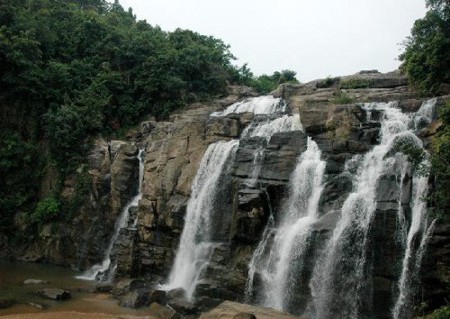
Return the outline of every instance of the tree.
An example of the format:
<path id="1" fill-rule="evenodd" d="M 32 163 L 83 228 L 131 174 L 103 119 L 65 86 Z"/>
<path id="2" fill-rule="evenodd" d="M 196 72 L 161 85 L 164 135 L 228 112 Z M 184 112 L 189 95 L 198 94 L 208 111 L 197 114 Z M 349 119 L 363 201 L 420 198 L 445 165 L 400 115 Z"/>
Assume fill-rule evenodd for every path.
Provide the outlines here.
<path id="1" fill-rule="evenodd" d="M 429 0 L 427 3 L 430 9 L 424 18 L 416 21 L 412 29 L 412 34 L 405 42 L 405 49 L 404 53 L 400 55 L 400 60 L 404 62 L 402 68 L 406 73 L 411 83 L 426 93 L 434 93 L 438 91 L 441 83 L 450 83 L 450 8 L 449 1 L 439 0 Z"/>

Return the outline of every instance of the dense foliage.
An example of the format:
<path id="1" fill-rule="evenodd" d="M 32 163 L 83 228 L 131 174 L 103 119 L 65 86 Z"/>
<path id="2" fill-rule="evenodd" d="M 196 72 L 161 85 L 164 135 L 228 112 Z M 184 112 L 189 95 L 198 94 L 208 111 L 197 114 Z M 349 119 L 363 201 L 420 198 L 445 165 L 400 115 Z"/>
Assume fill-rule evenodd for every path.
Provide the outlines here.
<path id="1" fill-rule="evenodd" d="M 90 146 L 90 139 L 97 134 L 111 135 L 135 124 L 145 116 L 166 117 L 170 112 L 191 102 L 206 100 L 225 93 L 228 84 L 245 84 L 255 87 L 261 92 L 273 90 L 280 82 L 295 81 L 295 71 L 275 72 L 269 79 L 269 84 L 254 76 L 245 64 L 240 69 L 232 64 L 234 58 L 227 45 L 217 38 L 179 29 L 173 32 L 164 32 L 158 27 L 136 19 L 131 9 L 127 11 L 122 8 L 117 0 L 113 3 L 102 0 L 1 0 L 0 6 L 0 124 L 2 128 L 0 144 L 0 225 L 10 226 L 13 213 L 21 211 L 33 215 L 36 209 L 42 171 L 52 163 L 62 178 L 79 166 Z M 58 210 L 43 204 L 37 208 L 46 216 L 54 216 Z"/>
<path id="2" fill-rule="evenodd" d="M 427 5 L 429 9 L 425 17 L 416 21 L 412 30 L 412 35 L 407 39 L 405 51 L 400 57 L 404 62 L 404 68 L 411 83 L 416 85 L 424 94 L 437 93 L 442 83 L 450 83 L 450 2 L 446 0 L 428 0 Z M 447 216 L 446 212 L 450 207 L 450 191 L 448 187 L 450 180 L 450 104 L 441 107 L 440 113 L 441 127 L 432 144 L 431 151 L 431 172 L 434 178 L 434 189 L 429 199 L 442 217 Z"/>
<path id="3" fill-rule="evenodd" d="M 411 35 L 405 43 L 405 52 L 399 57 L 403 62 L 403 69 L 406 73 L 410 82 L 426 95 L 433 95 L 439 92 L 443 83 L 450 84 L 450 0 L 427 0 L 427 6 L 429 10 L 424 18 L 416 21 L 411 31 Z M 435 216 L 446 220 L 450 219 L 450 165 L 450 102 L 440 108 L 439 119 L 441 123 L 438 132 L 433 138 L 430 148 L 430 166 L 426 171 L 432 174 L 433 188 L 427 199 L 428 203 L 434 210 Z M 447 305 L 422 318 L 449 318 L 450 310 Z M 415 151 L 409 153 L 413 160 L 420 161 L 424 157 L 424 153 Z"/>
<path id="4" fill-rule="evenodd" d="M 247 65 L 245 65 L 236 71 L 238 72 L 235 77 L 238 83 L 241 83 L 253 87 L 257 92 L 261 94 L 265 94 L 269 93 L 277 88 L 280 84 L 287 83 L 299 83 L 296 77 L 296 72 L 291 70 L 283 70 L 280 72 L 276 71 L 271 75 L 267 75 L 265 74 L 255 77 L 251 71 L 247 67 Z"/>
<path id="5" fill-rule="evenodd" d="M 404 62 L 403 67 L 409 78 L 410 82 L 421 90 L 426 93 L 434 93 L 438 91 L 441 83 L 450 83 L 450 5 L 449 1 L 441 0 L 430 0 L 426 3 L 430 9 L 423 19 L 416 20 L 411 32 L 411 36 L 405 41 L 405 51 L 399 58 Z"/>
<path id="6" fill-rule="evenodd" d="M 228 47 L 221 40 L 184 30 L 167 33 L 142 21 L 136 21 L 131 11 L 126 11 L 116 2 L 110 5 L 104 1 L 21 0 L 3 2 L 1 10 L 0 47 L 1 86 L 3 90 L 0 99 L 1 104 L 31 117 L 37 128 L 36 134 L 40 135 L 45 132 L 50 141 L 52 154 L 58 163 L 65 163 L 73 156 L 75 146 L 81 154 L 84 139 L 96 133 L 108 133 L 133 123 L 145 113 L 161 117 L 187 102 L 222 93 L 235 70 L 231 63 L 233 59 Z"/>

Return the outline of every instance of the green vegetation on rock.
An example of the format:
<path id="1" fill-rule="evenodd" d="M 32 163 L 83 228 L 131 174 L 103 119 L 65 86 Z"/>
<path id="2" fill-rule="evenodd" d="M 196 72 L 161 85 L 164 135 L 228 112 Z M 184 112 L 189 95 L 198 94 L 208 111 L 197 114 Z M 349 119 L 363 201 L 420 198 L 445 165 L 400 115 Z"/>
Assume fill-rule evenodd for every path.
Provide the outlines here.
<path id="1" fill-rule="evenodd" d="M 48 197 L 40 201 L 39 201 L 35 210 L 31 216 L 32 221 L 36 223 L 42 223 L 47 222 L 53 220 L 57 218 L 60 212 L 60 206 L 61 206 L 59 202 L 56 198 L 52 197 Z"/>
<path id="2" fill-rule="evenodd" d="M 344 91 L 338 90 L 334 95 L 334 99 L 331 101 L 335 104 L 350 104 L 354 102 L 355 100 L 354 98 Z"/>
<path id="3" fill-rule="evenodd" d="M 434 189 L 430 196 L 432 206 L 436 208 L 438 216 L 446 219 L 450 219 L 450 186 L 449 188 L 450 180 L 450 102 L 444 106 L 441 107 L 440 114 L 440 120 L 442 124 L 440 129 L 432 143 L 431 154 L 431 172 L 434 177 Z"/>
<path id="4" fill-rule="evenodd" d="M 402 67 L 406 73 L 410 82 L 418 88 L 425 94 L 433 94 L 438 93 L 442 83 L 450 83 L 450 2 L 443 0 L 427 0 L 429 10 L 423 19 L 419 19 L 415 22 L 411 32 L 411 36 L 405 41 L 405 51 L 401 54 L 400 58 L 404 63 Z M 448 211 L 450 207 L 450 191 L 448 187 L 450 180 L 450 103 L 441 107 L 439 116 L 441 123 L 439 130 L 434 138 L 430 149 L 431 155 L 431 173 L 434 178 L 433 190 L 428 199 L 431 205 L 436 209 L 438 216 L 448 218 Z M 415 154 L 412 158 L 418 158 L 421 154 Z"/>

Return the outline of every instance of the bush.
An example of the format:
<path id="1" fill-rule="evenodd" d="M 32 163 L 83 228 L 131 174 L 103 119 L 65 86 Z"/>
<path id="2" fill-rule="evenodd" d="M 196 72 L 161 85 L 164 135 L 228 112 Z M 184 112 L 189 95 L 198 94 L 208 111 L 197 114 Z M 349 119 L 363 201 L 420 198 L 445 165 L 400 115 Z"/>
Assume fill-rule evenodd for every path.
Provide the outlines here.
<path id="1" fill-rule="evenodd" d="M 336 104 L 349 104 L 353 103 L 355 99 L 345 92 L 339 90 L 339 91 L 335 93 L 335 98 L 331 101 Z"/>
<path id="2" fill-rule="evenodd" d="M 400 60 L 404 62 L 402 69 L 407 75 L 410 82 L 425 93 L 436 93 L 439 89 L 441 83 L 450 83 L 450 6 L 448 1 L 428 1 L 428 6 L 431 8 L 423 19 L 416 20 L 413 27 L 411 36 L 404 42 L 405 50 L 400 56 Z"/>
<path id="3" fill-rule="evenodd" d="M 32 222 L 38 223 L 42 223 L 46 222 L 56 219 L 60 213 L 60 203 L 56 198 L 52 197 L 47 197 L 39 202 L 35 210 L 31 216 Z"/>
<path id="4" fill-rule="evenodd" d="M 366 79 L 358 78 L 351 78 L 349 79 L 340 81 L 339 86 L 342 89 L 352 89 L 365 88 L 369 88 L 370 86 L 370 80 Z"/>
<path id="5" fill-rule="evenodd" d="M 444 306 L 440 308 L 439 308 L 429 315 L 425 316 L 425 319 L 449 319 L 450 317 L 450 306 Z"/>
<path id="6" fill-rule="evenodd" d="M 340 79 L 339 77 L 331 78 L 333 77 L 328 76 L 328 77 L 322 80 L 320 80 L 316 83 L 316 87 L 319 88 L 327 88 L 331 87 L 336 84 L 339 83 Z"/>

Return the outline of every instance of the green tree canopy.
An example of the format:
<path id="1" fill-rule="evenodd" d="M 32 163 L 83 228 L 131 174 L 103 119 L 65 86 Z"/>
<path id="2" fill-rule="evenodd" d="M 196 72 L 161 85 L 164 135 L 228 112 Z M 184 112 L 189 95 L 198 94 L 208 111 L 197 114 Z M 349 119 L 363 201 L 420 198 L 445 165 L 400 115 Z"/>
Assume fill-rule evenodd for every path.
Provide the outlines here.
<path id="1" fill-rule="evenodd" d="M 425 93 L 436 93 L 442 83 L 450 83 L 450 6 L 449 1 L 441 0 L 430 0 L 426 2 L 430 9 L 424 18 L 420 19 L 415 22 L 411 32 L 411 36 L 405 41 L 405 51 L 399 58 L 404 62 L 403 67 L 412 84 L 416 86 Z"/>

